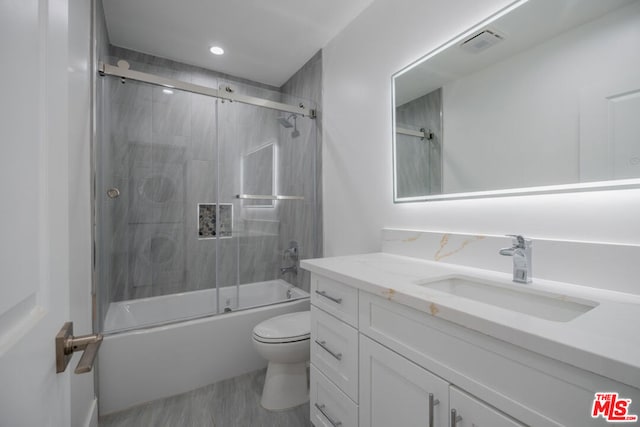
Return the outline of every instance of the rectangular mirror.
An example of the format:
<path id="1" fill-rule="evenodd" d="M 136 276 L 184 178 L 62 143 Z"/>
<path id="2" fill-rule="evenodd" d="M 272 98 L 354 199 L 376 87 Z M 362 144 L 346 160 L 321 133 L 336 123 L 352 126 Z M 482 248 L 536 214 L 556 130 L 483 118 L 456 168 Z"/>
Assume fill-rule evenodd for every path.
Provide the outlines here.
<path id="1" fill-rule="evenodd" d="M 531 0 L 518 1 L 404 68 L 392 77 L 394 100 L 393 117 L 394 201 L 398 202 L 631 187 L 640 187 L 640 0 Z"/>

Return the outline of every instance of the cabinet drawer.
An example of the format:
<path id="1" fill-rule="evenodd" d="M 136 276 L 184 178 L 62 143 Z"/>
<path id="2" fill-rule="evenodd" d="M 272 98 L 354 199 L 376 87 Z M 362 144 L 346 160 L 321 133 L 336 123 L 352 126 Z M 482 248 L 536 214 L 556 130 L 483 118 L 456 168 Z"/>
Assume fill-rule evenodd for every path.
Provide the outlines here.
<path id="1" fill-rule="evenodd" d="M 454 387 L 450 387 L 450 400 L 451 416 L 453 416 L 453 411 L 456 410 L 456 415 L 460 420 L 454 423 L 449 424 L 458 427 L 469 427 L 473 426 L 482 427 L 526 427 L 518 422 L 501 412 L 487 405 L 475 398 Z"/>
<path id="2" fill-rule="evenodd" d="M 358 408 L 356 404 L 343 393 L 333 384 L 317 369 L 312 365 L 310 369 L 310 406 L 311 420 L 315 427 L 358 427 Z"/>
<path id="3" fill-rule="evenodd" d="M 312 305 L 311 310 L 311 363 L 332 381 L 354 401 L 358 402 L 358 331 L 350 326 Z"/>
<path id="4" fill-rule="evenodd" d="M 352 287 L 325 277 L 312 274 L 311 285 L 311 303 L 349 324 L 357 328 L 358 326 L 358 290 Z"/>

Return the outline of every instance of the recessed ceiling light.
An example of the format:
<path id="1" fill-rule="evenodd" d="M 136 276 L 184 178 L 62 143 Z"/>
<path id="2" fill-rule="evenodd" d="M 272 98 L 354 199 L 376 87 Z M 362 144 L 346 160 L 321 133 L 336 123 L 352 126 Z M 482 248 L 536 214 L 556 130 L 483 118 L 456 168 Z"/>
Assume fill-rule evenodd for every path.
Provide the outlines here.
<path id="1" fill-rule="evenodd" d="M 210 48 L 210 52 L 215 55 L 220 55 L 224 54 L 224 49 L 218 46 L 213 46 Z"/>
<path id="2" fill-rule="evenodd" d="M 166 88 L 162 90 L 164 92 L 162 93 L 168 94 L 172 94 L 174 93 L 173 90 L 169 89 L 166 89 Z"/>

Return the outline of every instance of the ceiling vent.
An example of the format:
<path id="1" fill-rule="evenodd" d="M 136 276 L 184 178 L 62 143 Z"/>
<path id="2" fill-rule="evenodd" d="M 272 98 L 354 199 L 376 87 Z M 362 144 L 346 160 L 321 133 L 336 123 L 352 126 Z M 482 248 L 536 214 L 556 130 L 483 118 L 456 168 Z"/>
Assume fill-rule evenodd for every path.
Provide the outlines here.
<path id="1" fill-rule="evenodd" d="M 465 51 L 472 53 L 479 53 L 504 40 L 506 36 L 493 29 L 485 28 L 468 38 L 459 45 Z"/>

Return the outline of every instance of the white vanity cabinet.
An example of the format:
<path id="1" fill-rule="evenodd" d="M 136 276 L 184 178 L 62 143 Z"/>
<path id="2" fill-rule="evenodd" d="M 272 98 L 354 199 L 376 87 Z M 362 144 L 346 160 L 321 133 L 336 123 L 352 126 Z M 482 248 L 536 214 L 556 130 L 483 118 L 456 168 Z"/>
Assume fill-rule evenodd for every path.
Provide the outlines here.
<path id="1" fill-rule="evenodd" d="M 439 308 L 426 300 L 423 311 L 395 302 L 394 291 L 377 289 L 379 296 L 366 291 L 366 286 L 354 287 L 312 272 L 311 416 L 315 426 L 405 427 L 416 426 L 456 427 L 571 426 L 606 426 L 605 419 L 590 417 L 595 392 L 614 391 L 634 402 L 632 413 L 639 413 L 640 390 L 557 360 L 475 331 L 439 317 Z M 459 419 L 454 422 L 452 411 Z"/>

